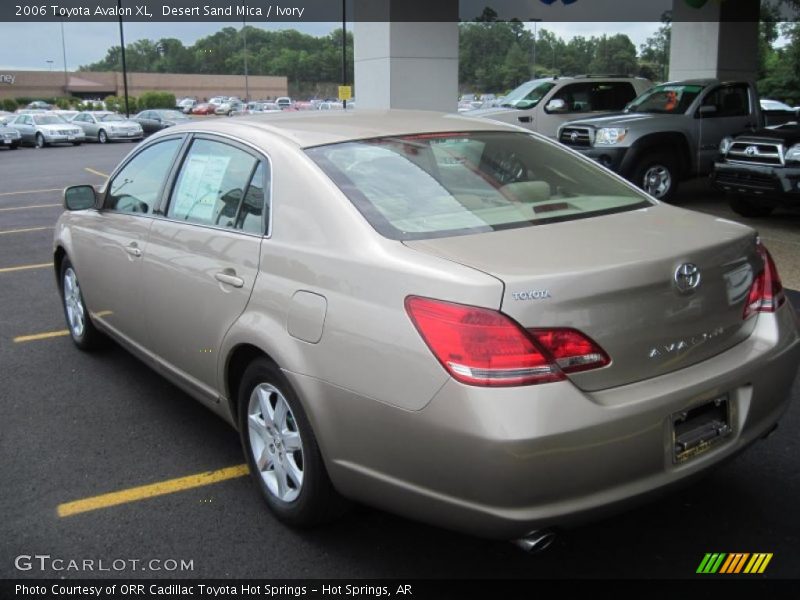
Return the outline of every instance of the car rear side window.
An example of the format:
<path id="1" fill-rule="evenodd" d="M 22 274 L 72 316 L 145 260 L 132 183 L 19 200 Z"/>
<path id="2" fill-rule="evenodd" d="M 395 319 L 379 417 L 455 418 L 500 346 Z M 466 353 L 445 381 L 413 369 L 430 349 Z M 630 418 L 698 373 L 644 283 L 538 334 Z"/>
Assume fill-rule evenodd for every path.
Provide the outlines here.
<path id="1" fill-rule="evenodd" d="M 205 139 L 195 140 L 184 160 L 171 197 L 167 217 L 175 220 L 224 228 L 238 229 L 254 233 L 263 233 L 264 191 L 264 172 L 259 160 L 249 153 L 228 144 Z"/>
<path id="2" fill-rule="evenodd" d="M 591 217 L 647 207 L 651 203 L 644 194 L 609 175 L 591 161 L 577 157 L 552 143 L 524 133 L 508 132 L 471 132 L 409 135 L 348 142 L 311 148 L 306 151 L 348 197 L 375 229 L 390 239 L 410 240 L 469 234 Z"/>
<path id="3" fill-rule="evenodd" d="M 183 141 L 181 138 L 173 138 L 147 147 L 129 161 L 110 183 L 104 209 L 120 212 L 151 214 L 159 202 L 161 191 L 176 154 Z"/>
<path id="4" fill-rule="evenodd" d="M 269 214 L 269 190 L 265 188 L 269 185 L 264 162 L 260 162 L 251 180 L 236 219 L 236 227 L 250 233 L 262 233 L 268 230 L 268 225 L 265 221 Z"/>
<path id="5" fill-rule="evenodd" d="M 565 101 L 567 113 L 577 112 L 614 111 L 623 109 L 626 105 L 636 97 L 635 89 L 630 82 L 587 82 L 567 85 L 552 97 Z"/>

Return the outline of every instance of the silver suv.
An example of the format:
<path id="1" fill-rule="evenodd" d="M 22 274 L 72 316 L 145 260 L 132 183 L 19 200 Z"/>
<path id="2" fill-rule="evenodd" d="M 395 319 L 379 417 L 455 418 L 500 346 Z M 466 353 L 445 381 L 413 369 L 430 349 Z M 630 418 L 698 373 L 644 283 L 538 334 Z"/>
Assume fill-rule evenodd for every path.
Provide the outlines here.
<path id="1" fill-rule="evenodd" d="M 559 127 L 567 121 L 621 111 L 626 105 L 654 85 L 649 80 L 640 78 L 597 76 L 577 76 L 538 79 L 526 82 L 508 94 L 499 107 L 468 111 L 465 116 L 478 116 L 523 127 L 555 139 Z"/>

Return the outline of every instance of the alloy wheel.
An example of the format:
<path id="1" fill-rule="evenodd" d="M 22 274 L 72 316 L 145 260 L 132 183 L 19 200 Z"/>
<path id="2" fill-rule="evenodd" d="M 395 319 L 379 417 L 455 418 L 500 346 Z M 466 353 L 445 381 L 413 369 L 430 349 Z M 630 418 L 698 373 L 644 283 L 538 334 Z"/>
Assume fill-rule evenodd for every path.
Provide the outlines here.
<path id="1" fill-rule="evenodd" d="M 672 176 L 669 170 L 664 165 L 653 165 L 645 171 L 642 187 L 647 193 L 658 199 L 664 198 L 669 192 L 672 186 Z"/>
<path id="2" fill-rule="evenodd" d="M 86 319 L 85 308 L 82 299 L 77 277 L 73 269 L 70 267 L 65 270 L 63 283 L 64 301 L 69 328 L 72 335 L 76 338 L 80 338 L 84 335 Z"/>
<path id="3" fill-rule="evenodd" d="M 304 475 L 303 444 L 293 412 L 281 391 L 271 384 L 263 383 L 256 386 L 251 394 L 248 409 L 248 435 L 253 459 L 268 490 L 276 498 L 289 504 L 297 499 L 302 489 Z"/>

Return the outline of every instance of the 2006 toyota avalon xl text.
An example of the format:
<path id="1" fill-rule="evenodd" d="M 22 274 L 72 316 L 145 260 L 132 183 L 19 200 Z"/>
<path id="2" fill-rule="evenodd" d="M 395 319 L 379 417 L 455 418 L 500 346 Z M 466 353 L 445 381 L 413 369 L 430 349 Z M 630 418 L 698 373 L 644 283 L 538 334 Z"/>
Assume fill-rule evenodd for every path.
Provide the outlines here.
<path id="1" fill-rule="evenodd" d="M 749 227 L 661 204 L 586 158 L 543 138 L 503 124 L 435 113 L 358 111 L 332 115 L 266 115 L 175 126 L 150 138 L 123 161 L 100 193 L 89 186 L 68 187 L 55 236 L 55 268 L 72 339 L 82 349 L 94 348 L 106 333 L 239 429 L 250 470 L 270 509 L 287 524 L 308 525 L 332 517 L 349 498 L 432 523 L 494 538 L 533 540 L 549 528 L 591 517 L 712 468 L 771 431 L 784 411 L 800 359 L 798 324 L 769 253 Z"/>

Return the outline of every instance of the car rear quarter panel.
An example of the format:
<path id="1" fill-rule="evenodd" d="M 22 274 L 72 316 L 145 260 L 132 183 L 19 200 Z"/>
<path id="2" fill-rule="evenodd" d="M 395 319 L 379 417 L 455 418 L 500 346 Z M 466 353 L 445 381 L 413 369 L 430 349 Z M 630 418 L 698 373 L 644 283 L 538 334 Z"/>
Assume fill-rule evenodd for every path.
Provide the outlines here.
<path id="1" fill-rule="evenodd" d="M 282 369 L 318 379 L 376 401 L 408 410 L 421 410 L 449 378 L 427 347 L 404 311 L 405 297 L 412 294 L 495 308 L 500 306 L 503 288 L 501 281 L 472 269 L 408 249 L 399 242 L 386 239 L 377 234 L 337 187 L 300 150 L 274 143 L 270 153 L 273 169 L 273 208 L 271 237 L 262 244 L 259 274 L 248 307 L 229 332 L 222 346 L 219 379 L 226 382 L 227 358 L 241 344 L 253 344 L 269 355 Z M 324 298 L 326 303 L 322 336 L 316 344 L 294 337 L 288 333 L 288 316 L 297 291 L 310 292 Z"/>

